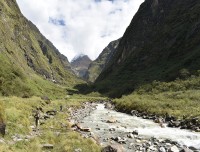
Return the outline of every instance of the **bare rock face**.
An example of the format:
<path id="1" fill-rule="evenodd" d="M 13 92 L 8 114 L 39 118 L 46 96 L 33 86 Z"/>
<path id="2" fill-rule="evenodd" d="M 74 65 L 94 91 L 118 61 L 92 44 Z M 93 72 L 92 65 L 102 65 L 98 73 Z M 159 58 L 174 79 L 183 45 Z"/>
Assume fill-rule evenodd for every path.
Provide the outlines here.
<path id="1" fill-rule="evenodd" d="M 5 135 L 6 124 L 4 123 L 0 123 L 0 131 L 1 135 L 5 136 L 3 135 Z"/>

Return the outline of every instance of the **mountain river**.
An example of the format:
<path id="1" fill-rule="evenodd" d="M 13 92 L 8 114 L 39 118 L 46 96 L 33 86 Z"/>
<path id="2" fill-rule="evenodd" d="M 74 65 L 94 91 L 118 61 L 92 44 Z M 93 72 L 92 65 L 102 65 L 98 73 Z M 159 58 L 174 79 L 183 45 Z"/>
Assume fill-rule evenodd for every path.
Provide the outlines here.
<path id="1" fill-rule="evenodd" d="M 98 139 L 101 145 L 104 146 L 115 143 L 115 141 L 109 139 L 118 137 L 122 138 L 126 138 L 126 143 L 122 144 L 125 149 L 125 151 L 130 152 L 128 151 L 133 151 L 131 147 L 131 143 L 136 142 L 140 142 L 139 141 L 132 138 L 127 138 L 128 133 L 132 132 L 135 130 L 137 131 L 139 135 L 142 139 L 146 139 L 155 138 L 159 140 L 164 140 L 169 139 L 170 141 L 174 141 L 181 145 L 181 146 L 185 145 L 188 147 L 194 147 L 199 150 L 195 150 L 200 152 L 200 133 L 193 132 L 188 130 L 182 130 L 178 128 L 167 128 L 169 127 L 162 128 L 157 124 L 150 120 L 143 119 L 135 116 L 133 116 L 107 109 L 104 106 L 104 104 L 98 104 L 96 110 L 92 111 L 89 116 L 83 118 L 81 122 L 81 126 L 86 127 L 90 127 L 92 131 L 93 134 L 98 137 Z M 110 119 L 113 118 L 117 120 L 117 122 L 115 123 L 107 123 L 106 121 Z"/>

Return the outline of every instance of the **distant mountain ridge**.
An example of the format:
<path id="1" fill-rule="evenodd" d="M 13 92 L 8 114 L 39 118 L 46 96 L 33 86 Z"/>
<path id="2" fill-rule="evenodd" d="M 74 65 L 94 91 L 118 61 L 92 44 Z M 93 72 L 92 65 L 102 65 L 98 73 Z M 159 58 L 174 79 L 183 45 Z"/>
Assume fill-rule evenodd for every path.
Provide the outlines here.
<path id="1" fill-rule="evenodd" d="M 89 66 L 88 70 L 85 77 L 86 77 L 87 80 L 91 82 L 94 82 L 96 79 L 100 74 L 109 61 L 110 60 L 111 60 L 114 55 L 114 54 L 116 51 L 116 49 L 118 46 L 120 39 L 113 41 L 108 44 L 108 45 L 102 52 L 98 57 L 97 59 L 92 62 Z"/>
<path id="2" fill-rule="evenodd" d="M 76 55 L 71 61 L 71 63 L 75 61 L 80 58 L 85 57 L 83 56 L 87 56 L 88 55 L 82 54 L 78 54 L 80 55 Z M 88 57 L 88 58 L 89 58 L 90 57 Z"/>
<path id="3" fill-rule="evenodd" d="M 85 79 L 85 76 L 87 72 L 89 66 L 92 61 L 87 55 L 86 55 L 81 54 L 77 56 L 72 59 L 71 64 L 71 66 L 76 75 L 81 78 Z"/>
<path id="4" fill-rule="evenodd" d="M 120 42 L 114 57 L 109 62 L 97 79 L 95 84 L 98 91 L 105 93 L 107 93 L 111 96 L 120 96 L 125 93 L 129 93 L 140 86 L 140 85 L 147 84 L 155 80 L 162 81 L 171 81 L 182 76 L 180 76 L 184 70 L 189 75 L 197 73 L 200 68 L 200 49 L 199 45 L 200 37 L 200 19 L 199 21 L 200 13 L 200 1 L 196 0 L 186 0 L 182 1 L 178 0 L 146 0 L 140 7 L 126 31 Z"/>

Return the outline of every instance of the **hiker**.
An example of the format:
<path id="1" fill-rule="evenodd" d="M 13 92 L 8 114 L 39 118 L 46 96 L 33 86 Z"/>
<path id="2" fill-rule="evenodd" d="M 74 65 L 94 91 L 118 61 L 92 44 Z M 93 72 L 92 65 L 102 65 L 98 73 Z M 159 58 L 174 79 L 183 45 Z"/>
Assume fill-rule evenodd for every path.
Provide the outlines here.
<path id="1" fill-rule="evenodd" d="M 39 125 L 40 113 L 38 107 L 35 115 L 34 114 L 35 121 L 36 131 L 38 129 Z"/>
<path id="2" fill-rule="evenodd" d="M 61 104 L 60 106 L 60 111 L 64 110 L 63 109 L 63 106 Z"/>

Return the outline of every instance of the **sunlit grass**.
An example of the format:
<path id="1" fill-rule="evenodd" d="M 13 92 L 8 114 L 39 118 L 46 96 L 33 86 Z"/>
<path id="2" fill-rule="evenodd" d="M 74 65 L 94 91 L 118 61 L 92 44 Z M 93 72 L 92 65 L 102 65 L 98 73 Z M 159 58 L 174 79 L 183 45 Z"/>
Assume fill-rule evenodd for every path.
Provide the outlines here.
<path id="1" fill-rule="evenodd" d="M 191 117 L 199 117 L 200 119 L 200 88 L 199 90 L 200 82 L 199 84 L 200 77 L 192 77 L 186 80 L 178 80 L 171 82 L 155 82 L 151 85 L 146 86 L 148 85 L 142 87 L 133 93 L 129 95 L 123 97 L 114 101 L 117 107 L 117 108 L 122 109 L 122 108 L 127 110 L 128 111 L 135 109 L 143 112 L 154 113 L 161 115 L 165 115 L 167 113 L 175 116 L 181 118 L 184 116 Z"/>
<path id="2" fill-rule="evenodd" d="M 14 144 L 0 144 L 0 150 L 7 152 L 36 152 L 34 151 L 41 152 L 45 150 L 40 145 L 48 143 L 54 145 L 54 149 L 50 151 L 57 152 L 72 152 L 76 149 L 80 148 L 84 152 L 100 152 L 100 147 L 94 143 L 91 139 L 85 139 L 79 134 L 70 130 L 70 126 L 67 120 L 69 113 L 68 108 L 71 107 L 77 108 L 81 106 L 82 102 L 88 101 L 92 101 L 100 99 L 96 97 L 90 97 L 79 95 L 73 95 L 66 98 L 56 100 L 52 100 L 50 104 L 46 104 L 43 100 L 38 97 L 27 98 L 27 99 L 16 97 L 1 97 L 0 102 L 4 110 L 3 115 L 4 113 L 4 121 L 7 125 L 6 132 L 6 136 L 3 138 L 7 141 L 12 142 L 12 136 L 17 134 L 22 136 L 29 135 L 32 131 L 31 126 L 35 126 L 34 122 L 33 111 L 38 107 L 42 107 L 44 112 L 51 110 L 55 110 L 60 111 L 60 105 L 64 106 L 63 107 L 63 111 L 58 113 L 54 117 L 49 119 L 45 121 L 43 125 L 40 126 L 41 135 L 37 136 L 32 139 L 28 141 L 21 141 Z"/>

